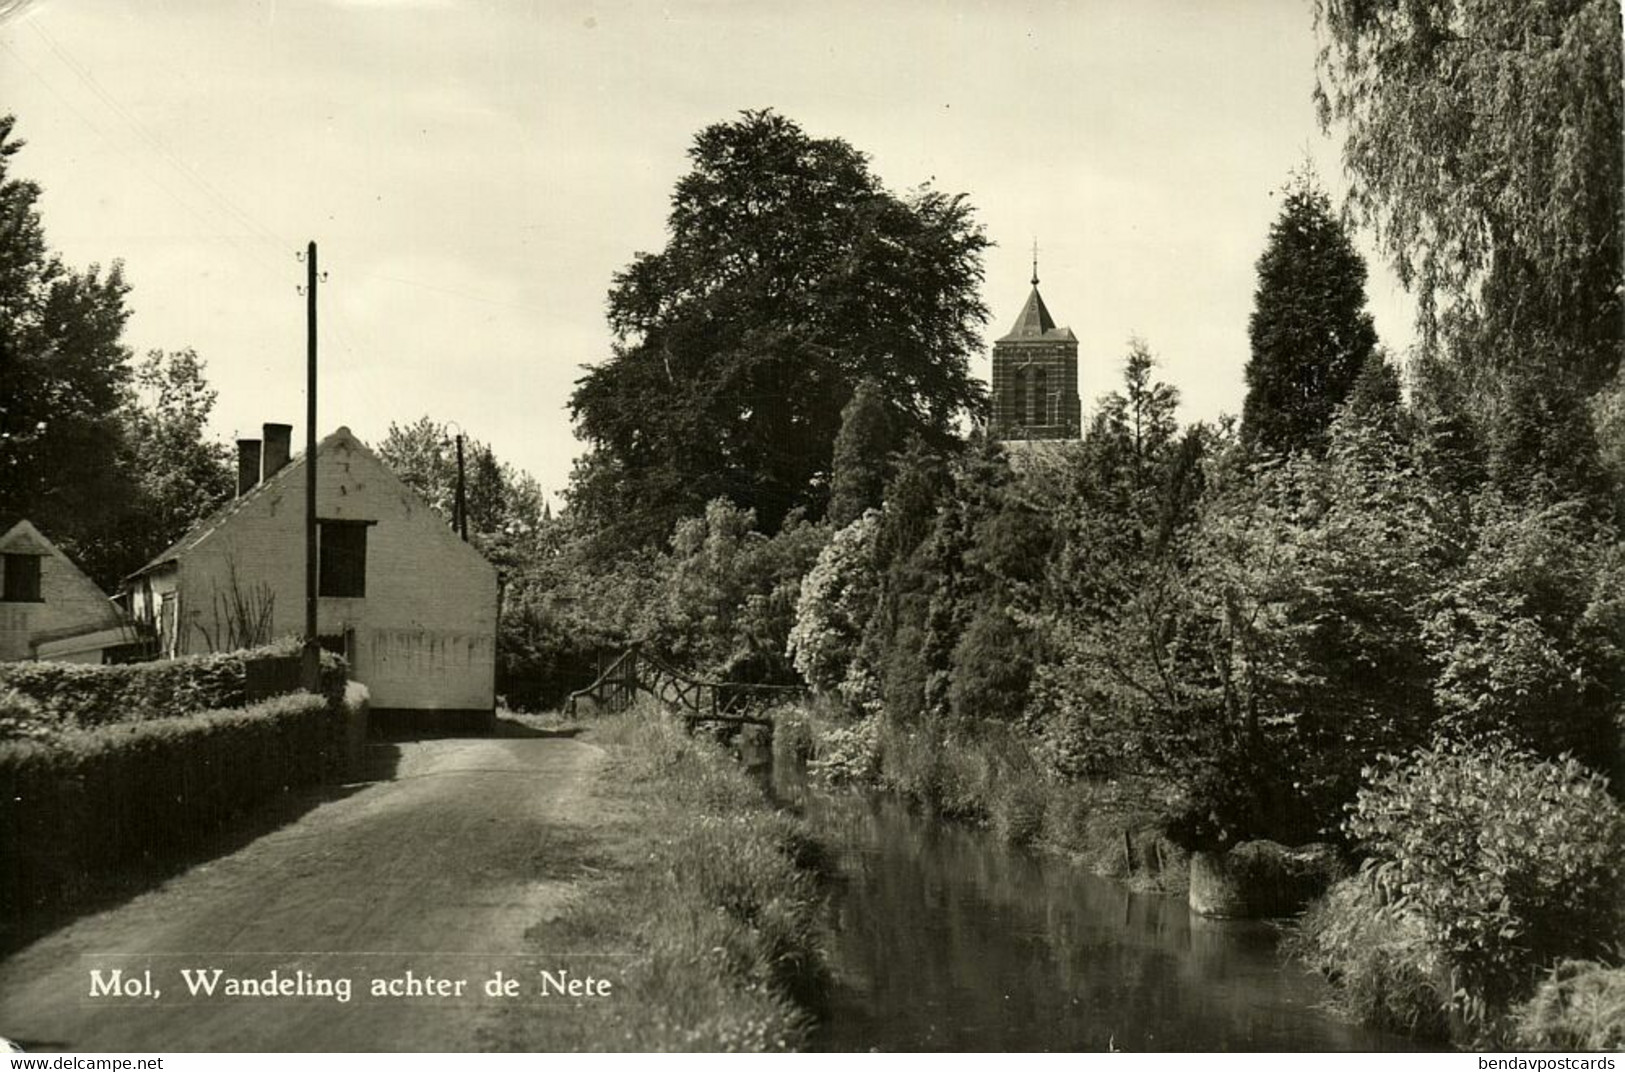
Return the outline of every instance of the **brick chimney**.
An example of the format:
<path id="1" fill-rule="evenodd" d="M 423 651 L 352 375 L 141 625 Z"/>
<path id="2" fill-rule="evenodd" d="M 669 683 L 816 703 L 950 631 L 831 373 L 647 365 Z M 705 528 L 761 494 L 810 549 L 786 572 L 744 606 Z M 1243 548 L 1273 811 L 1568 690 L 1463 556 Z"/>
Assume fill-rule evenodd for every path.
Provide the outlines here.
<path id="1" fill-rule="evenodd" d="M 262 445 L 260 439 L 237 439 L 237 496 L 244 495 L 259 483 L 262 454 Z"/>
<path id="2" fill-rule="evenodd" d="M 268 479 L 288 463 L 291 455 L 291 441 L 292 425 L 266 422 L 262 427 L 264 447 L 262 479 Z"/>

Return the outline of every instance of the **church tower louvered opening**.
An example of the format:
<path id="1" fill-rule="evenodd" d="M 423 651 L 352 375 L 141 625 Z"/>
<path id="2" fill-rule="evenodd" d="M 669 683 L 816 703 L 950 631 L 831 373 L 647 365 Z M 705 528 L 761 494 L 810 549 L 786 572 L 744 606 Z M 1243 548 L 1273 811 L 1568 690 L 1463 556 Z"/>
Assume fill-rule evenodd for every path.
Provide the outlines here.
<path id="1" fill-rule="evenodd" d="M 1081 433 L 1081 407 L 1078 379 L 1078 340 L 1069 328 L 1057 327 L 1039 292 L 1036 256 L 1031 291 L 1011 331 L 995 342 L 992 359 L 993 436 L 1008 440 L 1077 438 Z"/>

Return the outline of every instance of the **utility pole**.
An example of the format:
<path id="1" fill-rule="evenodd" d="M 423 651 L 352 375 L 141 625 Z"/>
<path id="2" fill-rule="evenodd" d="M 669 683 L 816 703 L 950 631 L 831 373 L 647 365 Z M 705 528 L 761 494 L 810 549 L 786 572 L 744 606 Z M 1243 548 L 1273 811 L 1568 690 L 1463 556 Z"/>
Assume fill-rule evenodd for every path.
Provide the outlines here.
<path id="1" fill-rule="evenodd" d="M 468 526 L 465 482 L 464 437 L 460 432 L 456 437 L 457 476 L 455 491 L 454 520 L 461 539 L 466 543 L 468 539 Z"/>
<path id="2" fill-rule="evenodd" d="M 317 291 L 319 279 L 316 242 L 310 241 L 307 248 L 307 363 L 305 541 L 305 576 L 306 598 L 303 658 L 303 684 L 310 693 L 320 693 L 320 651 L 318 637 L 318 543 L 317 510 Z"/>

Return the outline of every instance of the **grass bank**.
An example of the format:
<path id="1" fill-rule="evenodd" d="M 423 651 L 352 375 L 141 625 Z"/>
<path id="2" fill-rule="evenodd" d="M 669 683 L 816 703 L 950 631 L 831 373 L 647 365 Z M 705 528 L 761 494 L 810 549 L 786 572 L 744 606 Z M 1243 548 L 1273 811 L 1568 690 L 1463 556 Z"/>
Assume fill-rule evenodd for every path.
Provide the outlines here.
<path id="1" fill-rule="evenodd" d="M 861 786 L 898 794 L 927 814 L 986 827 L 1007 843 L 1064 856 L 1100 875 L 1119 879 L 1138 889 L 1177 892 L 1187 888 L 1188 856 L 1155 818 L 1169 810 L 1166 789 L 1145 780 L 1063 780 L 1048 772 L 1018 733 L 1001 723 L 986 723 L 950 731 L 900 728 L 883 719 L 852 721 L 813 702 L 779 716 L 774 748 L 782 755 L 804 761 L 825 784 Z"/>
<path id="2" fill-rule="evenodd" d="M 538 949 L 621 953 L 617 1001 L 584 1003 L 566 1016 L 535 1017 L 524 1009 L 509 1010 L 497 1047 L 519 1049 L 665 1051 L 784 1051 L 806 1047 L 826 978 L 818 852 L 799 820 L 775 808 L 761 787 L 718 745 L 689 735 L 649 704 L 590 724 L 584 737 L 608 752 L 608 763 L 594 783 L 595 836 L 573 849 L 573 873 L 580 891 L 560 917 L 537 924 L 531 936 Z M 555 857 L 571 849 L 555 845 Z"/>

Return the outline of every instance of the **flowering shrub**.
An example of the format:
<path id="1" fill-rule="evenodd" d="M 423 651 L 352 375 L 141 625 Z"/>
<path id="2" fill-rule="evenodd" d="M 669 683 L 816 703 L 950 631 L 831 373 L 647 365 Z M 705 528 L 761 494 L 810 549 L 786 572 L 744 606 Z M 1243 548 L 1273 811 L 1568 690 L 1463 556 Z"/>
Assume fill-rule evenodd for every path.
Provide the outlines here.
<path id="1" fill-rule="evenodd" d="M 878 775 L 880 758 L 879 739 L 879 719 L 867 718 L 848 727 L 829 729 L 818 742 L 818 757 L 808 763 L 808 770 L 827 785 L 868 784 Z"/>
<path id="2" fill-rule="evenodd" d="M 849 692 L 844 686 L 850 677 L 861 682 L 865 672 L 857 662 L 858 649 L 876 598 L 878 577 L 875 567 L 875 541 L 879 514 L 871 510 L 833 536 L 802 581 L 793 626 L 789 634 L 788 651 L 799 674 L 816 690 Z"/>

